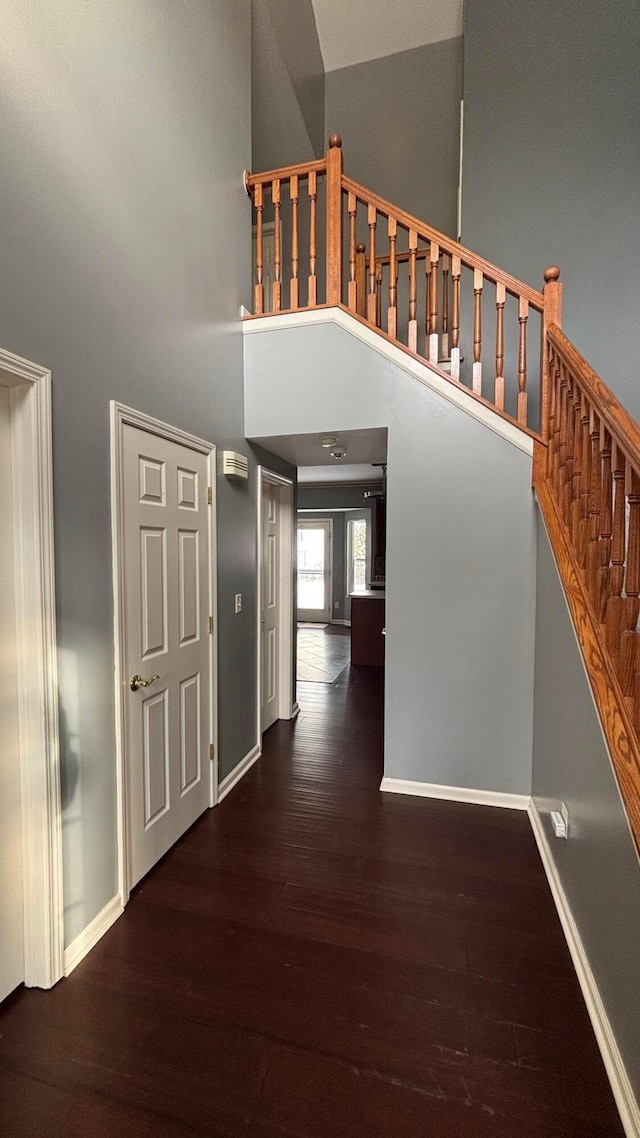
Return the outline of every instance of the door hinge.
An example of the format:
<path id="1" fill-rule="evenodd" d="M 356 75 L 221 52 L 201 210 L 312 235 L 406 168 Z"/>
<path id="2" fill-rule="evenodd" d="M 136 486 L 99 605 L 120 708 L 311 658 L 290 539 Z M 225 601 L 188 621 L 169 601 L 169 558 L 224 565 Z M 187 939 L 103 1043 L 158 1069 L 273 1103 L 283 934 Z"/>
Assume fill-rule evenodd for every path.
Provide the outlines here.
<path id="1" fill-rule="evenodd" d="M 211 742 L 209 749 L 209 756 L 212 761 L 215 759 L 215 745 Z"/>
<path id="2" fill-rule="evenodd" d="M 207 489 L 207 503 L 208 505 L 212 505 L 213 501 L 213 490 L 211 486 L 210 485 Z"/>
<path id="3" fill-rule="evenodd" d="M 214 628 L 214 621 L 213 616 L 209 616 L 208 621 L 209 634 L 213 634 Z"/>

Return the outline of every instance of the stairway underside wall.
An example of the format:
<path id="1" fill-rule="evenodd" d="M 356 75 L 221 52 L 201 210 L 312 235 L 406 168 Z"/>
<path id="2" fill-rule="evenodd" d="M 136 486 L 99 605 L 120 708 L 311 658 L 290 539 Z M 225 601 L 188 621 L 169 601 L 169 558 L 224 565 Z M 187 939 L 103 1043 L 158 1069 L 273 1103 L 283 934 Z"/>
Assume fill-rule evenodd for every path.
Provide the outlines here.
<path id="1" fill-rule="evenodd" d="M 535 592 L 535 524 L 530 455 L 427 387 L 344 328 L 329 323 L 263 330 L 245 334 L 245 430 L 248 438 L 289 434 L 334 432 L 371 427 L 388 427 L 388 485 L 386 619 L 385 775 L 392 778 L 507 793 L 531 793 Z"/>

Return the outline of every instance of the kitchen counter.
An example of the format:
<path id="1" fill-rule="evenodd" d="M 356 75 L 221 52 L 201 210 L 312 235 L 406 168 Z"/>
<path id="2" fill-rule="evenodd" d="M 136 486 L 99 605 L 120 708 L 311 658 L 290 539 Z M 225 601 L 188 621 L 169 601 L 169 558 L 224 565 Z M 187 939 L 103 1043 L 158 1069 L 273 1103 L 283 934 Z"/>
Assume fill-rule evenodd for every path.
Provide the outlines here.
<path id="1" fill-rule="evenodd" d="M 384 666 L 384 641 L 383 630 L 385 622 L 385 592 L 377 590 L 368 590 L 350 594 L 351 608 L 351 665 L 379 666 Z"/>

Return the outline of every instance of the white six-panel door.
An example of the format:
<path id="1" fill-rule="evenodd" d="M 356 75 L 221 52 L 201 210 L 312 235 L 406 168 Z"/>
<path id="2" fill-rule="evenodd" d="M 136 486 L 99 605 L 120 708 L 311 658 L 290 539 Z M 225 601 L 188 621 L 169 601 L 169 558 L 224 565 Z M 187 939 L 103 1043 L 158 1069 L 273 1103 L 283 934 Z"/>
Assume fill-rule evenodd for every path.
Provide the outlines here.
<path id="1" fill-rule="evenodd" d="M 279 716 L 280 650 L 279 640 L 280 632 L 280 490 L 278 486 L 263 480 L 262 499 L 262 519 L 261 646 L 262 675 L 261 712 L 261 731 L 267 730 Z"/>
<path id="2" fill-rule="evenodd" d="M 137 883 L 210 804 L 211 788 L 210 752 L 212 683 L 210 641 L 210 541 L 207 455 L 127 424 L 123 425 L 123 498 L 125 691 L 125 764 L 128 780 L 127 815 L 131 886 Z"/>

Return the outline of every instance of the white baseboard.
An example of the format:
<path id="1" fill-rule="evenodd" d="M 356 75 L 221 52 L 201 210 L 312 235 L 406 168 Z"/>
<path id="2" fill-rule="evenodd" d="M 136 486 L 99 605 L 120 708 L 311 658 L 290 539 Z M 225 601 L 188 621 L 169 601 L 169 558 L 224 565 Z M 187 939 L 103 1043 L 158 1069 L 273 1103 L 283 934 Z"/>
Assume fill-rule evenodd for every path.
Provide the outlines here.
<path id="1" fill-rule="evenodd" d="M 118 894 L 113 897 L 64 951 L 63 962 L 64 975 L 68 976 L 122 914 L 124 910 L 121 896 Z"/>
<path id="2" fill-rule="evenodd" d="M 256 743 L 251 749 L 230 773 L 219 783 L 218 790 L 218 802 L 219 804 L 261 756 L 262 752 L 260 743 Z"/>
<path id="3" fill-rule="evenodd" d="M 300 709 L 299 702 L 295 701 L 292 707 L 290 719 L 294 719 L 299 715 Z"/>
<path id="4" fill-rule="evenodd" d="M 530 796 L 516 794 L 410 781 L 392 778 L 384 776 L 380 785 L 380 791 L 444 800 L 522 810 L 527 810 L 530 802 Z"/>
<path id="5" fill-rule="evenodd" d="M 627 1138 L 640 1138 L 640 1109 L 630 1082 L 588 958 L 559 876 L 536 805 L 531 801 L 528 812 L 534 835 L 589 1015 Z"/>
<path id="6" fill-rule="evenodd" d="M 338 618 L 331 620 L 330 624 L 343 626 L 347 627 L 351 627 L 351 619 L 346 619 Z"/>

